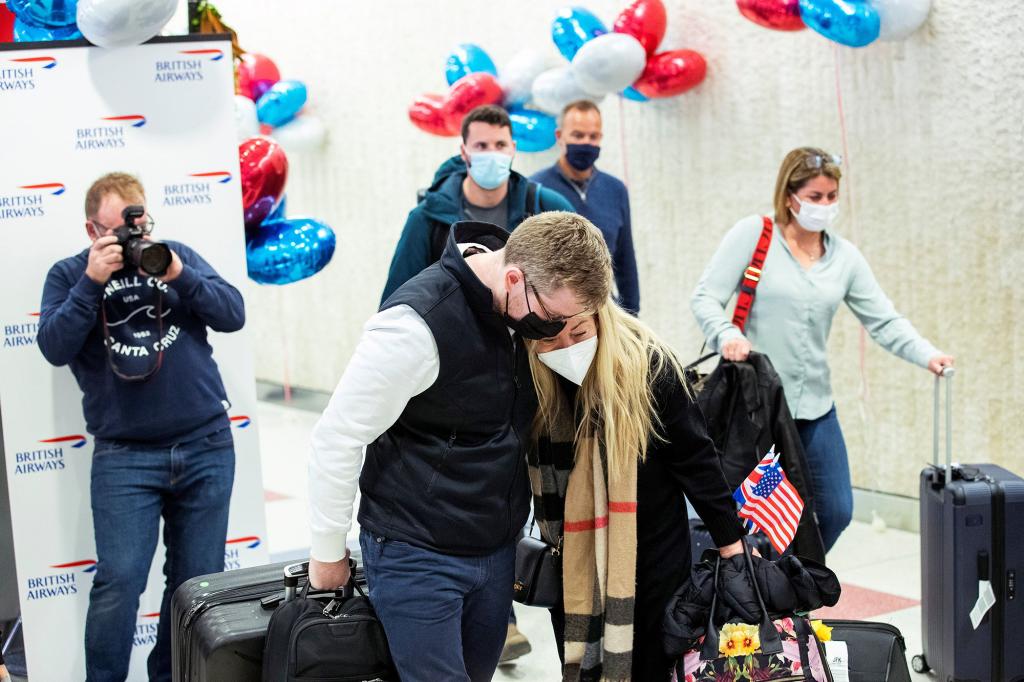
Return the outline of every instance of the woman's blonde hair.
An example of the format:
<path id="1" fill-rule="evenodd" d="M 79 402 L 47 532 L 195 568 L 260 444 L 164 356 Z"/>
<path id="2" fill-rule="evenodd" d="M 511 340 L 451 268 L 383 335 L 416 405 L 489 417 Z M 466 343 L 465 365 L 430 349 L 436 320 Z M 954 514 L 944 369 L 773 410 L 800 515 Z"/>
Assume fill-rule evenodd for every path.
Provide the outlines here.
<path id="1" fill-rule="evenodd" d="M 788 202 L 788 196 L 797 192 L 811 179 L 823 175 L 831 178 L 839 183 L 842 173 L 834 157 L 820 148 L 802 147 L 793 150 L 787 154 L 781 165 L 775 186 L 774 201 L 775 223 L 784 225 L 789 223 L 791 218 Z"/>
<path id="2" fill-rule="evenodd" d="M 645 459 L 649 442 L 653 439 L 662 440 L 661 424 L 656 411 L 653 384 L 666 371 L 688 391 L 682 367 L 672 352 L 647 325 L 623 310 L 609 297 L 596 311 L 597 351 L 590 370 L 576 394 L 574 410 L 581 418 L 577 427 L 576 438 L 593 434 L 601 439 L 608 455 L 610 476 L 621 475 L 627 468 Z M 562 403 L 561 392 L 554 373 L 541 362 L 532 346 L 529 359 L 540 406 L 534 423 L 534 437 L 551 433 Z"/>

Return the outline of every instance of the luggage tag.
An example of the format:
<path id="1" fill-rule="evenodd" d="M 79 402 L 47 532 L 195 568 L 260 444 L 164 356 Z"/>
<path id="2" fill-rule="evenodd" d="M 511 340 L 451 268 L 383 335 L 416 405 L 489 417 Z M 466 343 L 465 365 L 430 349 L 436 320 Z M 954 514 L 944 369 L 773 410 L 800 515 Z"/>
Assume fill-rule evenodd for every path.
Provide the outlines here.
<path id="1" fill-rule="evenodd" d="M 996 602 L 995 595 L 989 580 L 979 580 L 979 595 L 975 604 L 970 613 L 970 617 L 973 628 L 977 629 L 986 614 Z"/>
<path id="2" fill-rule="evenodd" d="M 824 643 L 827 661 L 827 666 L 831 673 L 834 682 L 850 682 L 849 673 L 849 655 L 846 641 L 836 640 L 831 640 Z"/>

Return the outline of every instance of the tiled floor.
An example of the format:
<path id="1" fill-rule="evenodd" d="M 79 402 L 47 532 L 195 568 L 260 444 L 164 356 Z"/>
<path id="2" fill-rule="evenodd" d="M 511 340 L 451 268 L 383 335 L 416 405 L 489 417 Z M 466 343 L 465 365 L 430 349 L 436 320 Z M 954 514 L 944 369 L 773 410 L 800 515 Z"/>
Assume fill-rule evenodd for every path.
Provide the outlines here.
<path id="1" fill-rule="evenodd" d="M 920 652 L 920 571 L 918 538 L 916 534 L 890 529 L 880 531 L 867 524 L 853 523 L 827 558 L 829 566 L 835 570 L 844 586 L 843 596 L 835 607 L 818 612 L 815 616 L 869 620 L 891 623 L 901 629 L 907 642 L 908 657 Z M 306 518 L 306 458 L 309 433 L 319 414 L 269 403 L 260 403 L 259 421 L 270 553 L 275 561 L 305 555 L 309 545 L 309 533 Z M 532 642 L 533 652 L 498 671 L 494 680 L 527 680 L 541 682 L 560 680 L 557 655 L 546 610 L 516 606 L 520 628 Z M 913 680 L 930 680 L 928 676 L 911 673 Z M 356 546 L 356 530 L 349 537 L 350 545 Z"/>

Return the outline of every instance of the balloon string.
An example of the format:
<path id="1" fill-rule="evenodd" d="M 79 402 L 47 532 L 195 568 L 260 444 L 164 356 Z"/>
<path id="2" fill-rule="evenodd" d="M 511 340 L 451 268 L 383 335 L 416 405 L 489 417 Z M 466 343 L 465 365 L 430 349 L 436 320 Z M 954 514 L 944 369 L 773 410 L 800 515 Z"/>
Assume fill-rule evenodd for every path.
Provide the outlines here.
<path id="1" fill-rule="evenodd" d="M 620 95 L 618 96 L 619 116 L 619 122 L 620 144 L 622 160 L 623 174 L 623 183 L 629 188 L 629 170 L 627 149 L 625 129 L 625 111 L 624 102 L 625 98 Z"/>
<path id="2" fill-rule="evenodd" d="M 843 155 L 842 160 L 847 189 L 846 190 L 850 215 L 850 233 L 852 241 L 856 242 L 857 226 L 853 186 L 847 130 L 841 83 L 840 50 L 838 43 L 833 43 L 834 68 L 836 97 Z M 860 394 L 862 418 L 866 421 L 865 406 L 869 399 L 870 393 L 866 369 L 866 330 L 861 324 L 859 328 L 858 351 L 858 356 L 860 379 Z"/>
<path id="3" fill-rule="evenodd" d="M 290 379 L 290 357 L 288 339 L 287 325 L 282 323 L 281 327 L 282 333 L 283 377 L 282 381 L 283 385 L 283 394 L 285 404 L 290 404 L 292 396 L 292 389 Z M 279 313 L 278 320 L 284 320 L 283 292 L 278 292 Z"/>

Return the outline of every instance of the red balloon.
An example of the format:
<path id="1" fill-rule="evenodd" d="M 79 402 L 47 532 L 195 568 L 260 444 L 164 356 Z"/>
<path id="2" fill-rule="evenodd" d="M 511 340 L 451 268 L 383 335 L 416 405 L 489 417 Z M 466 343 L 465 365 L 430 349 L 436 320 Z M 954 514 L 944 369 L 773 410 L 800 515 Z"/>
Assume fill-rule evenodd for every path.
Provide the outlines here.
<path id="1" fill-rule="evenodd" d="M 466 75 L 452 85 L 442 105 L 442 111 L 449 130 L 458 131 L 466 114 L 476 107 L 488 104 L 499 104 L 503 98 L 503 92 L 495 77 L 489 73 L 477 72 Z"/>
<path id="2" fill-rule="evenodd" d="M 444 96 L 428 93 L 416 98 L 409 107 L 408 114 L 410 121 L 419 128 L 431 134 L 442 136 L 453 136 L 459 133 L 458 129 L 453 130 L 449 128 L 448 121 L 443 111 Z"/>
<path id="3" fill-rule="evenodd" d="M 13 42 L 13 29 L 16 16 L 7 8 L 6 2 L 0 5 L 0 43 L 9 42 Z"/>
<path id="4" fill-rule="evenodd" d="M 283 195 L 288 169 L 288 162 L 284 150 L 276 141 L 268 137 L 256 136 L 243 141 L 239 146 L 240 175 L 245 224 L 249 228 L 257 227 L 273 210 Z"/>
<path id="5" fill-rule="evenodd" d="M 667 22 L 666 10 L 661 0 L 635 0 L 617 16 L 613 27 L 613 31 L 633 35 L 644 47 L 649 57 L 654 54 L 665 34 Z"/>
<path id="6" fill-rule="evenodd" d="M 683 49 L 656 54 L 648 60 L 645 70 L 632 87 L 649 98 L 662 98 L 678 95 L 696 86 L 706 77 L 706 63 L 702 55 L 695 51 Z"/>
<path id="7" fill-rule="evenodd" d="M 801 18 L 799 7 L 799 0 L 737 0 L 737 5 L 741 14 L 749 20 L 766 28 L 783 31 L 795 31 L 804 29 L 806 26 Z"/>
<path id="8" fill-rule="evenodd" d="M 280 74 L 278 68 L 271 59 L 263 55 L 251 52 L 246 52 L 237 60 L 238 86 L 238 93 L 255 101 L 275 83 L 280 80 Z"/>

